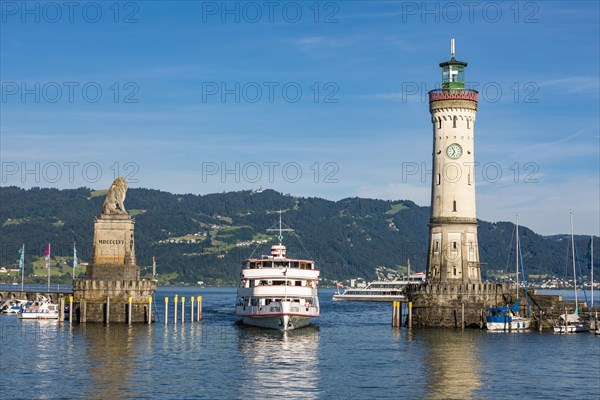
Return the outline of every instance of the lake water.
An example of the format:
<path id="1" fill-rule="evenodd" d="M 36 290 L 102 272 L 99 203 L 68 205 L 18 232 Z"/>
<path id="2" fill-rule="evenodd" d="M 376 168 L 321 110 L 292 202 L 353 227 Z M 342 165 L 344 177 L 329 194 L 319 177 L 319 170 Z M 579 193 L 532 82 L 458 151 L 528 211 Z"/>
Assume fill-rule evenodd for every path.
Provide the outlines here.
<path id="1" fill-rule="evenodd" d="M 600 398 L 600 336 L 584 333 L 569 335 L 536 332 L 513 334 L 489 333 L 481 330 L 423 329 L 391 328 L 391 304 L 331 302 L 332 289 L 320 289 L 322 316 L 307 328 L 286 333 L 240 326 L 232 312 L 235 296 L 235 288 L 160 288 L 155 296 L 160 322 L 150 325 L 59 324 L 55 321 L 21 321 L 11 316 L 0 316 L 0 398 L 81 398 L 104 399 L 112 398 L 231 399 L 369 399 L 428 398 L 433 399 Z M 172 316 L 172 297 L 176 293 L 187 298 L 189 314 L 189 295 L 203 295 L 203 321 L 165 326 L 162 320 L 163 298 L 169 296 Z"/>

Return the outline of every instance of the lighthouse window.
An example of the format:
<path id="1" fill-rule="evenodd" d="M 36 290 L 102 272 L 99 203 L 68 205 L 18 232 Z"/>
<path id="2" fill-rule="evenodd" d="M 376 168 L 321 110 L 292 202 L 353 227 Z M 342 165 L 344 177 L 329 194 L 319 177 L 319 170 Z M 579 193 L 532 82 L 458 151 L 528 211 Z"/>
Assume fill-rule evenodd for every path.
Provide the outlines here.
<path id="1" fill-rule="evenodd" d="M 470 121 L 471 120 L 467 119 L 467 129 L 470 129 Z"/>
<path id="2" fill-rule="evenodd" d="M 456 276 L 457 274 L 457 270 L 455 266 L 453 269 L 453 275 Z"/>
<path id="3" fill-rule="evenodd" d="M 456 249 L 457 248 L 457 244 L 454 240 L 453 245 L 453 249 Z"/>
<path id="4" fill-rule="evenodd" d="M 455 115 L 453 118 L 453 128 L 454 128 L 458 127 L 456 126 L 457 122 L 457 118 Z"/>
<path id="5" fill-rule="evenodd" d="M 442 127 L 442 123 L 441 119 L 438 119 L 438 129 L 441 129 Z"/>
<path id="6" fill-rule="evenodd" d="M 437 185 L 440 185 L 441 183 L 441 174 L 438 173 L 437 176 Z"/>
<path id="7" fill-rule="evenodd" d="M 457 201 L 453 201 L 453 212 L 456 212 L 457 211 L 456 202 Z"/>

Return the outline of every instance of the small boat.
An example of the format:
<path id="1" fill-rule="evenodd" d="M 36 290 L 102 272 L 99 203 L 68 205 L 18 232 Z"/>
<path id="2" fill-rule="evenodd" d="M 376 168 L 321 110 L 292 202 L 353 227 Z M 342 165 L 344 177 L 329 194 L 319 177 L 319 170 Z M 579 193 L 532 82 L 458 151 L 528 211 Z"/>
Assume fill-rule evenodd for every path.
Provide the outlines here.
<path id="1" fill-rule="evenodd" d="M 18 313 L 19 319 L 59 319 L 59 312 L 58 305 L 51 303 L 49 299 L 45 298 L 44 296 L 40 296 L 40 299 L 23 305 Z"/>
<path id="2" fill-rule="evenodd" d="M 26 304 L 28 302 L 27 300 L 15 299 L 10 299 L 3 302 L 0 306 L 0 312 L 3 314 L 12 314 L 16 315 L 20 310 L 22 305 Z"/>
<path id="3" fill-rule="evenodd" d="M 406 290 L 409 285 L 422 285 L 425 281 L 425 276 L 422 272 L 410 276 L 410 278 L 404 277 L 401 279 L 390 281 L 379 280 L 370 282 L 363 287 L 354 287 L 346 288 L 343 293 L 336 292 L 333 296 L 333 301 L 365 301 L 382 302 L 407 301 Z"/>
<path id="4" fill-rule="evenodd" d="M 584 320 L 579 316 L 578 309 L 577 279 L 576 271 L 575 254 L 572 210 L 570 214 L 571 242 L 572 252 L 573 278 L 575 299 L 575 309 L 573 313 L 566 313 L 561 315 L 557 324 L 553 329 L 555 333 L 573 333 L 589 331 L 589 322 Z"/>
<path id="5" fill-rule="evenodd" d="M 486 318 L 486 328 L 490 331 L 502 331 L 506 332 L 515 331 L 526 330 L 530 329 L 532 319 L 519 316 L 520 309 L 519 298 L 519 269 L 521 256 L 520 249 L 519 230 L 518 215 L 517 213 L 515 226 L 516 250 L 515 254 L 516 262 L 516 297 L 515 304 L 511 306 L 499 307 L 494 307 L 488 308 L 488 314 Z M 525 293 L 527 289 L 524 271 L 522 269 Z"/>
<path id="6" fill-rule="evenodd" d="M 555 333 L 570 333 L 585 332 L 589 330 L 589 326 L 587 322 L 576 314 L 562 314 L 559 318 L 559 323 L 553 328 Z"/>
<path id="7" fill-rule="evenodd" d="M 519 317 L 519 301 L 518 298 L 513 306 L 497 307 L 488 308 L 488 314 L 486 318 L 486 328 L 490 331 L 503 331 L 507 332 L 514 331 L 526 330 L 530 329 L 531 322 L 530 318 Z"/>
<path id="8" fill-rule="evenodd" d="M 320 311 L 317 289 L 317 283 L 319 279 L 319 271 L 315 269 L 315 263 L 311 260 L 295 259 L 286 257 L 286 247 L 282 244 L 283 237 L 281 233 L 292 229 L 283 229 L 280 214 L 278 244 L 271 246 L 271 255 L 258 258 L 252 258 L 244 260 L 241 272 L 241 282 L 237 292 L 235 314 L 241 317 L 244 324 L 259 327 L 287 331 L 307 326 L 311 318 L 319 317 Z"/>

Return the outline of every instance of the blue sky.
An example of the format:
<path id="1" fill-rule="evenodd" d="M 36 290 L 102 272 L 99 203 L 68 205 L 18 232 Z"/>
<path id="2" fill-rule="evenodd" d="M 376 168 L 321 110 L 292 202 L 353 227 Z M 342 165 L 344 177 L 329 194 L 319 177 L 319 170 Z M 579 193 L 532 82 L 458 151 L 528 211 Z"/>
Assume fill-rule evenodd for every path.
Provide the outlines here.
<path id="1" fill-rule="evenodd" d="M 389 199 L 410 199 L 421 205 L 429 204 L 432 133 L 426 93 L 440 84 L 439 62 L 449 59 L 449 38 L 456 38 L 457 58 L 469 62 L 465 80 L 481 93 L 475 129 L 478 218 L 491 221 L 512 221 L 519 211 L 521 223 L 543 234 L 569 232 L 569 209 L 574 209 L 576 233 L 600 234 L 600 167 L 599 100 L 600 30 L 598 2 L 400 2 L 388 1 L 290 2 L 120 2 L 81 2 L 71 10 L 61 2 L 2 2 L 0 29 L 1 137 L 2 185 L 106 188 L 117 174 L 128 177 L 131 187 L 149 187 L 179 193 L 205 193 L 265 188 L 302 196 L 317 196 L 334 200 L 354 196 Z"/>

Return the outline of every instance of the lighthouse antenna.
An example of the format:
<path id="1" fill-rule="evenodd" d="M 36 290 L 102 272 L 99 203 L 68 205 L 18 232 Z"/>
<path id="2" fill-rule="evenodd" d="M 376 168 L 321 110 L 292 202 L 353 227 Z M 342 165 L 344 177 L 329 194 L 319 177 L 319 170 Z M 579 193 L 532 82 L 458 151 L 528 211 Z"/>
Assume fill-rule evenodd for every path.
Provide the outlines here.
<path id="1" fill-rule="evenodd" d="M 451 50 L 451 57 L 452 59 L 455 58 L 455 39 L 453 38 L 451 38 L 451 46 L 450 44 Z"/>

